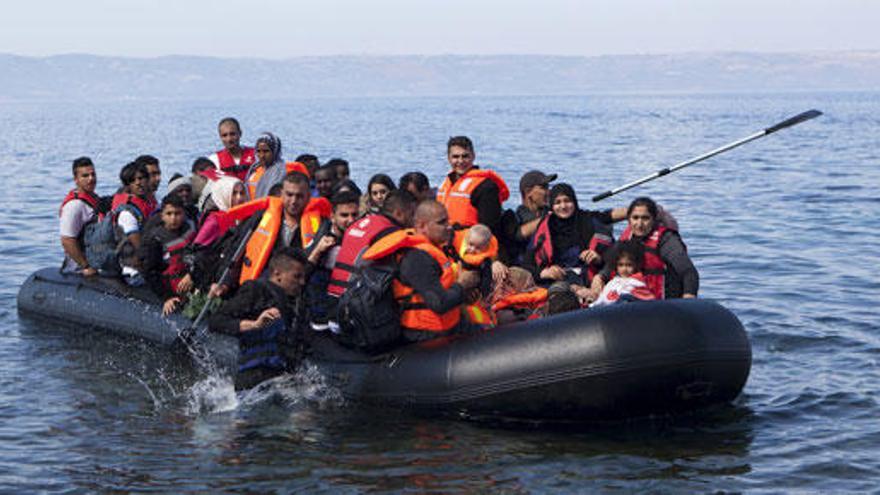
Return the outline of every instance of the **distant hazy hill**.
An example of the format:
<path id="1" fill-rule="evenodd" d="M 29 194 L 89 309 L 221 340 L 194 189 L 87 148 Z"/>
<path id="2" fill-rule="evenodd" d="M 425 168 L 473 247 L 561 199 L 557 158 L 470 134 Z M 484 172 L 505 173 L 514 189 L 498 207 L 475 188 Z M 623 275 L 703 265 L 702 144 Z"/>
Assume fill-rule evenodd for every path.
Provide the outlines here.
<path id="1" fill-rule="evenodd" d="M 307 57 L 279 60 L 170 56 L 151 59 L 73 55 L 38 57 L 0 55 L 0 100 L 89 100 L 159 98 L 163 99 L 276 98 L 324 96 L 377 96 L 557 94 L 577 94 L 601 92 L 704 92 L 737 91 L 880 90 L 880 51 L 781 54 L 736 53 L 578 57 L 544 56 L 351 56 Z"/>

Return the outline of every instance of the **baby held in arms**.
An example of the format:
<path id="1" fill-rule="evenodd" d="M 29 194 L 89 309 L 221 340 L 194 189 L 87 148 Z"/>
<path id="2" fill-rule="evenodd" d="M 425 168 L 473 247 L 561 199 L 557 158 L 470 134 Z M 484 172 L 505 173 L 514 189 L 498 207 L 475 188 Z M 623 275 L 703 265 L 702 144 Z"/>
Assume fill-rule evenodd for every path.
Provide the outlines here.
<path id="1" fill-rule="evenodd" d="M 589 307 L 593 307 L 612 304 L 622 301 L 628 302 L 642 300 L 651 300 L 655 298 L 644 282 L 644 276 L 642 272 L 644 261 L 644 247 L 637 242 L 625 241 L 618 246 L 616 259 L 613 260 L 614 271 L 612 280 L 606 285 L 597 299 Z"/>
<path id="2" fill-rule="evenodd" d="M 464 254 L 471 255 L 478 255 L 485 254 L 490 258 L 494 258 L 489 251 L 492 234 L 490 230 L 486 225 L 481 224 L 477 224 L 468 229 L 465 240 L 464 247 Z"/>

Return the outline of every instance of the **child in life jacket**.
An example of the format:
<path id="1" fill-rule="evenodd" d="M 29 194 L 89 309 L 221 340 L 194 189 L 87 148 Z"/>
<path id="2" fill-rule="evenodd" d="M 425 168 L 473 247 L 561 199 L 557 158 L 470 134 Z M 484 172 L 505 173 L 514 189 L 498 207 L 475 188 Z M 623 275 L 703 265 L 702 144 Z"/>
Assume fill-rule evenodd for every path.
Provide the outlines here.
<path id="1" fill-rule="evenodd" d="M 482 328 L 495 326 L 497 322 L 494 315 L 490 310 L 490 296 L 495 284 L 493 284 L 493 265 L 496 261 L 498 250 L 498 242 L 486 225 L 482 224 L 477 224 L 467 229 L 456 232 L 453 242 L 457 258 L 460 262 L 460 269 L 479 272 L 480 278 L 480 286 L 469 293 L 467 299 L 468 303 L 464 307 L 465 314 L 471 323 Z"/>
<path id="2" fill-rule="evenodd" d="M 453 247 L 455 251 L 455 256 L 460 262 L 461 270 L 475 270 L 486 276 L 484 281 L 492 282 L 491 265 L 496 260 L 498 252 L 498 243 L 488 227 L 482 224 L 477 224 L 467 229 L 454 232 Z M 488 290 L 484 291 L 488 295 Z"/>
<path id="3" fill-rule="evenodd" d="M 598 297 L 589 307 L 593 307 L 613 304 L 621 301 L 628 302 L 643 300 L 652 300 L 656 298 L 645 283 L 642 271 L 644 263 L 644 247 L 637 242 L 626 241 L 619 244 L 616 258 L 612 263 L 615 268 L 613 277 L 604 288 Z"/>
<path id="4" fill-rule="evenodd" d="M 196 233 L 194 227 L 187 219 L 183 200 L 177 195 L 169 194 L 163 200 L 161 207 L 161 224 L 152 229 L 141 246 L 141 255 L 143 262 L 143 275 L 149 287 L 163 302 L 163 314 L 168 315 L 177 309 L 185 296 L 193 287 L 193 280 L 189 272 L 189 267 L 183 258 Z"/>

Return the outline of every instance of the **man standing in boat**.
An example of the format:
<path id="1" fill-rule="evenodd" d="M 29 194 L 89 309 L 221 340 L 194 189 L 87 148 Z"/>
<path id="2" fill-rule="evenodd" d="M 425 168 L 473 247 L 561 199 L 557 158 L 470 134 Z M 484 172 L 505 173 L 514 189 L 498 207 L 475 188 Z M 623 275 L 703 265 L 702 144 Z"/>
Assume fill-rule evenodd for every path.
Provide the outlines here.
<path id="1" fill-rule="evenodd" d="M 449 139 L 447 146 L 447 160 L 452 168 L 438 189 L 436 198 L 447 210 L 450 224 L 455 228 L 470 227 L 478 223 L 488 226 L 496 237 L 500 234 L 500 223 L 502 212 L 501 204 L 509 197 L 509 190 L 502 178 L 494 171 L 480 168 L 474 164 L 475 154 L 472 141 L 467 136 L 457 136 Z"/>
<path id="2" fill-rule="evenodd" d="M 135 161 L 141 163 L 146 167 L 148 175 L 148 181 L 147 200 L 151 207 L 151 212 L 158 212 L 159 202 L 156 194 L 161 183 L 161 172 L 159 159 L 151 155 L 141 155 L 135 159 Z"/>
<path id="3" fill-rule="evenodd" d="M 509 198 L 509 190 L 503 179 L 494 171 L 480 168 L 474 164 L 475 156 L 473 143 L 467 136 L 457 136 L 449 139 L 447 146 L 447 160 L 452 168 L 438 189 L 436 200 L 446 208 L 450 225 L 455 229 L 467 228 L 480 223 L 486 225 L 497 239 L 502 239 L 502 203 Z M 493 262 L 492 267 L 493 279 L 500 280 L 506 278 L 508 271 L 506 266 L 500 262 Z M 499 259 L 509 260 L 502 244 Z"/>
<path id="4" fill-rule="evenodd" d="M 79 272 L 85 276 L 92 276 L 97 274 L 97 269 L 90 267 L 86 258 L 83 242 L 83 230 L 86 225 L 96 220 L 98 214 L 100 198 L 95 194 L 97 179 L 94 165 L 91 159 L 87 157 L 80 157 L 73 161 L 72 170 L 76 187 L 67 194 L 62 203 L 59 213 L 61 242 L 65 255 L 62 271 L 70 271 Z"/>
<path id="5" fill-rule="evenodd" d="M 254 164 L 256 158 L 254 148 L 240 146 L 240 141 L 242 133 L 238 120 L 232 117 L 226 117 L 218 123 L 218 132 L 224 148 L 212 154 L 208 157 L 218 170 L 244 181 L 250 166 Z"/>

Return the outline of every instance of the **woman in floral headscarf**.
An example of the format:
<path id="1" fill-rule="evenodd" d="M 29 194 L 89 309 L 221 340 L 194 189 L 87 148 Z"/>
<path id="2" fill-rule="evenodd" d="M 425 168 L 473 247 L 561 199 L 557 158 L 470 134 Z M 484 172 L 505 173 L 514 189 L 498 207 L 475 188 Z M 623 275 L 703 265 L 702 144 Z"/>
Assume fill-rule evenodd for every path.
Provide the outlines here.
<path id="1" fill-rule="evenodd" d="M 286 174 L 286 167 L 282 155 L 282 144 L 280 138 L 269 132 L 265 132 L 258 137 L 255 146 L 255 152 L 257 160 L 250 168 L 245 179 L 245 183 L 250 199 L 255 199 L 267 196 L 272 186 L 281 182 Z"/>

